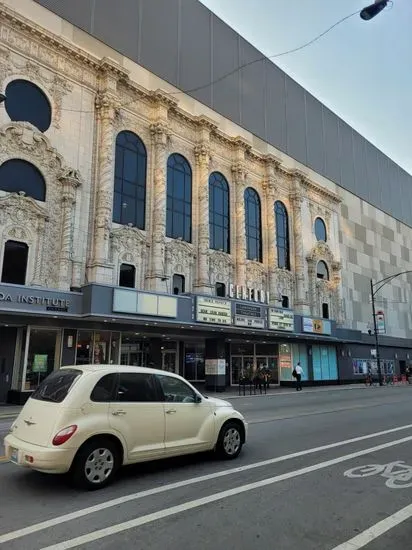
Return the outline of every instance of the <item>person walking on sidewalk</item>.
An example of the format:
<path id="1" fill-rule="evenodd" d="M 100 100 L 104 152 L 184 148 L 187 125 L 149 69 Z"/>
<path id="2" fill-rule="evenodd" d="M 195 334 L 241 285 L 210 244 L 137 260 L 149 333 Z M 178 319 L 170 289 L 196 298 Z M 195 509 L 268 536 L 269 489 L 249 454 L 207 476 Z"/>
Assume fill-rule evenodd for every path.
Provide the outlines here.
<path id="1" fill-rule="evenodd" d="M 303 370 L 300 364 L 300 362 L 298 362 L 294 369 L 293 374 L 296 380 L 296 391 L 300 391 L 302 390 L 302 386 L 301 382 L 303 373 Z"/>

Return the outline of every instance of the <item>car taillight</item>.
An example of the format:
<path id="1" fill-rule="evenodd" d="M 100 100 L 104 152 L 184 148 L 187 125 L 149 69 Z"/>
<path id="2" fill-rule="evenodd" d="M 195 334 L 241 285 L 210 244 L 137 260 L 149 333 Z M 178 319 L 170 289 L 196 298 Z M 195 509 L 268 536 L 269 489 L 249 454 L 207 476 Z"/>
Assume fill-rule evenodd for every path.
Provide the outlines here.
<path id="1" fill-rule="evenodd" d="M 72 425 L 70 426 L 65 428 L 58 432 L 54 437 L 52 443 L 53 445 L 58 446 L 63 444 L 69 440 L 77 430 L 77 425 Z"/>

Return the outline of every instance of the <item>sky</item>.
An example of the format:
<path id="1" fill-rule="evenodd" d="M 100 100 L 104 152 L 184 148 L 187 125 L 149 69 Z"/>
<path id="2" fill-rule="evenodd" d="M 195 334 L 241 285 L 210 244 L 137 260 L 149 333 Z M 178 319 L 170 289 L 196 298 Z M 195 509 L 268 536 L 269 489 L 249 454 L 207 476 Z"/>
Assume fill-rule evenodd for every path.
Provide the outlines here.
<path id="1" fill-rule="evenodd" d="M 314 44 L 296 53 L 277 58 L 274 62 L 306 89 L 412 175 L 412 0 L 394 0 L 392 9 L 388 9 L 369 22 L 365 22 L 357 15 L 344 22 Z M 370 4 L 374 0 L 200 0 L 211 10 L 267 56 L 273 55 L 297 47 L 313 38 L 342 18 Z"/>

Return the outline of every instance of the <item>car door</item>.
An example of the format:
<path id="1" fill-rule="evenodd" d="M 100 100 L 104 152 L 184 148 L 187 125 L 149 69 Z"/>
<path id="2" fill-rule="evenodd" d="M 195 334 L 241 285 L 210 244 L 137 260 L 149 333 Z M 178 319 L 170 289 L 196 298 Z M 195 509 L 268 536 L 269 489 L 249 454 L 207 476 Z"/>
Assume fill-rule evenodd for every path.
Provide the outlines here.
<path id="1" fill-rule="evenodd" d="M 109 416 L 111 427 L 123 435 L 128 451 L 128 462 L 136 462 L 142 460 L 148 460 L 156 458 L 161 458 L 164 454 L 165 444 L 164 440 L 165 434 L 165 419 L 163 403 L 159 394 L 157 382 L 152 374 L 144 373 L 124 372 L 120 371 L 118 375 L 118 382 L 116 390 L 116 401 L 110 404 Z"/>
<path id="2" fill-rule="evenodd" d="M 212 448 L 214 443 L 215 421 L 213 413 L 213 408 L 206 398 L 201 397 L 187 384 L 179 378 L 166 375 L 156 375 L 162 390 L 164 398 L 165 426 L 165 447 L 167 455 L 180 454 L 204 450 Z"/>

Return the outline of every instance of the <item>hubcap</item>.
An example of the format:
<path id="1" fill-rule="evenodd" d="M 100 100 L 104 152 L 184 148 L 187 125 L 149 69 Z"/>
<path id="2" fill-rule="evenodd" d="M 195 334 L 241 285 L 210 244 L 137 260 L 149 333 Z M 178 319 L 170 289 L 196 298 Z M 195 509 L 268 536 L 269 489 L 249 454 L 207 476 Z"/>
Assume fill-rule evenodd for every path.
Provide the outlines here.
<path id="1" fill-rule="evenodd" d="M 225 432 L 223 441 L 223 445 L 225 453 L 229 455 L 234 455 L 239 449 L 241 443 L 240 432 L 235 428 L 231 428 Z"/>
<path id="2" fill-rule="evenodd" d="M 104 482 L 112 473 L 114 465 L 114 458 L 112 452 L 105 448 L 99 448 L 92 451 L 88 457 L 85 464 L 85 473 L 86 477 L 91 483 L 98 484 Z"/>

